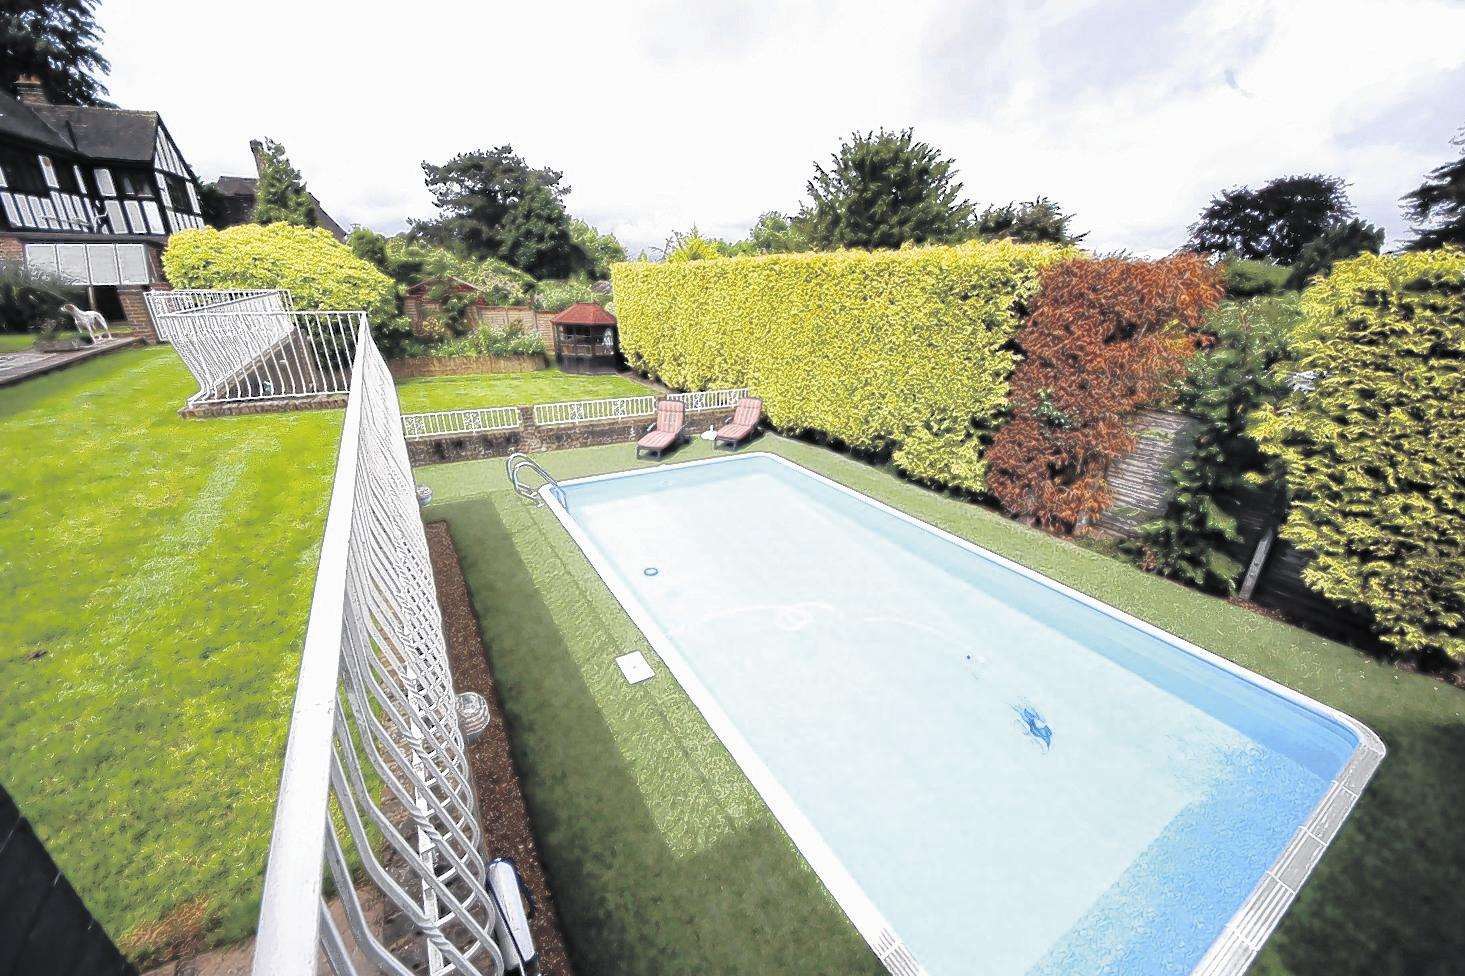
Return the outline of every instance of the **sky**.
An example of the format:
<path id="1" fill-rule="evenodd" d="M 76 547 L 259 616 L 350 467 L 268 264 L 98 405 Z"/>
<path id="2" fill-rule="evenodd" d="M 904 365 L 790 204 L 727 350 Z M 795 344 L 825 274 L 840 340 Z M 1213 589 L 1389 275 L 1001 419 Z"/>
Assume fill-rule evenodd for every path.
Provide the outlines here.
<path id="1" fill-rule="evenodd" d="M 158 110 L 200 178 L 254 173 L 247 142 L 265 136 L 281 141 L 325 208 L 339 221 L 391 233 L 433 213 L 419 163 L 508 142 L 532 164 L 564 172 L 570 213 L 618 236 L 633 255 L 696 223 L 702 233 L 740 239 L 762 211 L 797 211 L 813 170 L 851 131 L 908 127 L 956 159 L 967 197 L 981 205 L 1046 195 L 1060 202 L 1095 249 L 1162 254 L 1184 243 L 1187 225 L 1219 189 L 1294 173 L 1321 172 L 1344 178 L 1360 215 L 1386 228 L 1391 243 L 1408 233 L 1397 199 L 1458 152 L 1449 141 L 1465 124 L 1465 0 L 1140 0 L 797 2 L 629 0 L 579 2 L 254 0 L 246 6 L 197 0 L 104 0 L 99 11 L 114 103 Z"/>

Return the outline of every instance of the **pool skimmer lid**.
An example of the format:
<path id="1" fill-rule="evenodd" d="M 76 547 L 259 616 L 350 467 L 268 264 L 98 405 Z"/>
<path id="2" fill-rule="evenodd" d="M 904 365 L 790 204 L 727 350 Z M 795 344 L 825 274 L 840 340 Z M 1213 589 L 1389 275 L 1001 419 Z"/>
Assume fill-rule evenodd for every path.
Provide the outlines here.
<path id="1" fill-rule="evenodd" d="M 629 684 L 634 684 L 641 682 L 654 676 L 654 672 L 640 651 L 635 651 L 615 658 L 615 662 Z"/>

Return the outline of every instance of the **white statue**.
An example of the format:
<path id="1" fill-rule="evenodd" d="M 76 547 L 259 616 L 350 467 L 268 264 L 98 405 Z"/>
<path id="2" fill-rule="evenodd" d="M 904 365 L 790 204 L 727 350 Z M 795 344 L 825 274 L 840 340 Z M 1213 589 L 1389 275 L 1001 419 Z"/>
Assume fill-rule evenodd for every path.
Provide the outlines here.
<path id="1" fill-rule="evenodd" d="M 61 310 L 70 316 L 79 332 L 89 337 L 92 342 L 97 342 L 102 336 L 109 340 L 112 338 L 106 318 L 100 312 L 82 310 L 73 304 L 67 303 L 62 306 Z"/>

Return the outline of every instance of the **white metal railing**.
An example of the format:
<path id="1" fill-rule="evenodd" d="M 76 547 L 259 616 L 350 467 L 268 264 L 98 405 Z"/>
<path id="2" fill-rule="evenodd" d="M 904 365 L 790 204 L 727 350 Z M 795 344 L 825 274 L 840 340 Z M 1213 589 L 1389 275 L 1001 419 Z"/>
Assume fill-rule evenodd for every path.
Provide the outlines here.
<path id="1" fill-rule="evenodd" d="M 266 290 L 231 289 L 225 290 L 182 289 L 166 291 L 152 291 L 145 293 L 145 299 L 159 341 L 172 342 L 171 324 L 163 317 L 198 311 L 253 311 L 294 310 L 290 292 L 282 289 Z"/>
<path id="2" fill-rule="evenodd" d="M 518 407 L 490 407 L 402 415 L 403 433 L 408 440 L 516 429 L 522 426 Z M 534 405 L 532 415 L 534 424 L 540 426 L 558 426 L 654 416 L 656 396 L 649 396 L 561 402 Z M 668 398 L 686 403 L 687 410 L 732 409 L 740 398 L 749 395 L 746 387 L 689 393 L 669 394 Z"/>
<path id="3" fill-rule="evenodd" d="M 354 973 L 357 958 L 371 970 L 408 976 L 412 971 L 373 931 L 353 886 L 352 863 L 420 933 L 429 975 L 498 976 L 504 969 L 503 956 L 492 937 L 499 916 L 486 889 L 483 837 L 462 736 L 427 547 L 413 485 L 392 378 L 358 312 L 358 359 L 352 380 L 298 680 L 269 854 L 252 973 L 256 976 L 312 976 L 322 951 L 336 973 Z M 323 901 L 323 879 L 327 871 L 341 900 L 347 931 L 337 926 Z"/>
<path id="4" fill-rule="evenodd" d="M 404 437 L 409 440 L 452 435 L 515 429 L 520 426 L 520 415 L 517 407 L 489 407 L 402 415 Z"/>
<path id="5" fill-rule="evenodd" d="M 533 407 L 533 418 L 536 425 L 549 426 L 629 418 L 654 415 L 656 396 L 643 396 L 538 404 Z"/>
<path id="6" fill-rule="evenodd" d="M 256 297 L 220 306 L 208 306 L 208 310 L 162 315 L 156 321 L 165 323 L 174 347 L 198 383 L 200 390 L 189 398 L 189 405 L 303 398 L 345 394 L 349 387 L 357 337 L 365 320 L 364 312 L 294 311 L 277 295 Z M 231 311 L 214 311 L 221 306 Z"/>
<path id="7" fill-rule="evenodd" d="M 535 425 L 552 426 L 593 422 L 618 419 L 654 416 L 657 396 L 646 396 L 566 402 L 535 405 L 533 414 Z M 686 393 L 671 394 L 666 398 L 684 402 L 690 411 L 731 407 L 748 392 L 746 388 L 731 389 Z"/>
<path id="8" fill-rule="evenodd" d="M 668 398 L 685 403 L 687 412 L 714 409 L 732 409 L 740 399 L 749 395 L 748 388 L 732 388 L 717 390 L 671 394 Z"/>

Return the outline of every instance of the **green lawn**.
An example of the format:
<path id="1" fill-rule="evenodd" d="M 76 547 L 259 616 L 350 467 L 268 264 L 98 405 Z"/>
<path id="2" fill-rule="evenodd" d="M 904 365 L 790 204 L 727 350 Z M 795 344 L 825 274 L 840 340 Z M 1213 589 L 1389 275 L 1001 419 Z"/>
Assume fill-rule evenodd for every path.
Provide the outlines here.
<path id="1" fill-rule="evenodd" d="M 31 348 L 34 342 L 35 336 L 30 333 L 0 333 L 0 353 L 19 351 Z"/>
<path id="2" fill-rule="evenodd" d="M 428 412 L 494 406 L 530 405 L 540 403 L 647 395 L 653 392 L 649 387 L 620 375 L 589 375 L 567 374 L 557 369 L 547 369 L 531 372 L 406 379 L 396 383 L 402 413 Z"/>
<path id="3" fill-rule="evenodd" d="M 674 681 L 667 675 L 633 688 L 621 679 L 612 658 L 634 647 L 656 657 L 553 516 L 510 493 L 498 461 L 420 468 L 418 478 L 436 491 L 426 517 L 448 520 L 461 553 L 503 697 L 535 824 L 580 975 L 695 973 L 879 973 L 880 968 Z M 1143 573 L 1095 552 L 1045 536 L 978 507 L 944 497 L 824 449 L 767 435 L 757 444 L 1063 581 L 1359 718 L 1384 737 L 1391 754 L 1252 972 L 1269 976 L 1442 976 L 1460 971 L 1465 931 L 1453 922 L 1464 901 L 1465 841 L 1457 823 L 1465 802 L 1465 693 L 1427 678 L 1399 671 L 1343 646 Z M 636 466 L 630 444 L 540 455 L 555 476 L 569 477 Z M 706 456 L 711 450 L 700 441 L 675 453 L 673 461 Z"/>
<path id="4" fill-rule="evenodd" d="M 186 421 L 175 413 L 195 386 L 171 348 L 128 350 L 0 391 L 0 777 L 103 926 L 142 962 L 173 939 L 201 931 L 214 943 L 238 938 L 253 930 L 294 683 L 341 421 L 339 410 Z"/>

